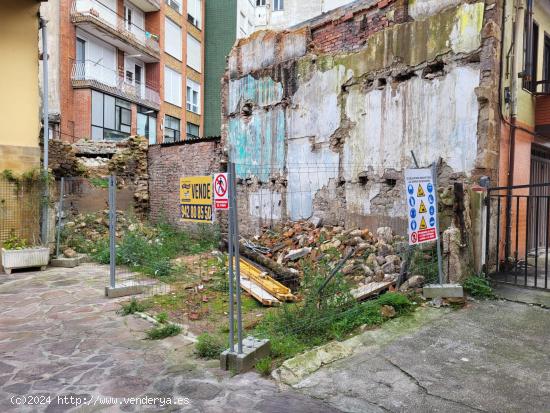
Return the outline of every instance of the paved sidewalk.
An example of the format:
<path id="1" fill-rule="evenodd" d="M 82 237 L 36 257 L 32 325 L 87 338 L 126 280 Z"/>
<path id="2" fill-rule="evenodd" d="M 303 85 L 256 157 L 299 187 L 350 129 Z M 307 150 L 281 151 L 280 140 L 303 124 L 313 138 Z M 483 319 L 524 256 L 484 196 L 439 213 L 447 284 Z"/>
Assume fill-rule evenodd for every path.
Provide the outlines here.
<path id="1" fill-rule="evenodd" d="M 530 305 L 501 301 L 487 301 L 470 305 L 466 308 L 451 313 L 404 335 L 391 343 L 379 345 L 372 341 L 354 355 L 323 367 L 293 386 L 305 394 L 324 400 L 342 411 L 362 413 L 397 412 L 447 412 L 451 413 L 500 412 L 550 413 L 550 310 Z M 364 334 L 367 343 L 369 333 Z"/>
<path id="2" fill-rule="evenodd" d="M 178 411 L 226 413 L 239 412 L 308 412 L 317 413 L 338 411 L 326 404 L 294 391 L 280 390 L 273 381 L 263 379 L 254 372 L 234 377 L 219 370 L 216 362 L 204 362 L 193 357 L 193 344 L 180 336 L 158 341 L 144 340 L 144 331 L 151 327 L 150 323 L 132 316 L 122 317 L 116 314 L 120 300 L 108 300 L 102 296 L 108 269 L 103 266 L 87 264 L 74 269 L 51 268 L 44 272 L 15 273 L 9 276 L 0 273 L 0 412 L 33 412 L 37 411 L 58 412 L 71 410 L 70 396 L 100 402 L 110 397 L 115 398 L 148 396 L 189 398 L 189 405 L 147 409 L 135 405 L 109 406 L 81 406 L 73 411 Z M 14 405 L 18 396 L 41 396 L 30 400 L 34 405 Z"/>

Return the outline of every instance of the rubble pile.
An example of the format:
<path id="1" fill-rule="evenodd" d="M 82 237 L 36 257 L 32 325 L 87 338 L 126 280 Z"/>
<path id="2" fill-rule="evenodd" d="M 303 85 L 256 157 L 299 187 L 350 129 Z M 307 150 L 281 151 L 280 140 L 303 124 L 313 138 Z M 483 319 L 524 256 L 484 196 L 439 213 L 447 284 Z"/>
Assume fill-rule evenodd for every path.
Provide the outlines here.
<path id="1" fill-rule="evenodd" d="M 261 234 L 254 239 L 254 243 L 258 245 L 258 249 L 265 256 L 296 273 L 301 273 L 304 259 L 315 262 L 325 258 L 329 259 L 334 269 L 345 257 L 349 257 L 343 264 L 341 271 L 354 285 L 359 287 L 375 283 L 387 282 L 392 284 L 397 282 L 401 268 L 401 254 L 405 251 L 407 244 L 403 237 L 395 235 L 390 227 L 379 227 L 374 234 L 368 229 L 346 229 L 336 226 L 332 227 L 328 226 L 320 227 L 318 222 L 303 221 L 286 224 L 278 230 L 264 229 Z M 404 283 L 403 288 L 416 288 L 422 286 L 423 276 L 416 276 Z"/>
<path id="2" fill-rule="evenodd" d="M 90 247 L 99 241 L 108 239 L 109 235 L 109 210 L 104 210 L 97 213 L 91 214 L 77 214 L 69 218 L 63 225 L 64 241 L 64 247 L 69 247 L 81 252 L 88 252 Z M 116 236 L 118 239 L 128 232 L 138 232 L 147 236 L 155 237 L 155 229 L 140 222 L 134 217 L 130 217 L 123 211 L 117 211 Z"/>

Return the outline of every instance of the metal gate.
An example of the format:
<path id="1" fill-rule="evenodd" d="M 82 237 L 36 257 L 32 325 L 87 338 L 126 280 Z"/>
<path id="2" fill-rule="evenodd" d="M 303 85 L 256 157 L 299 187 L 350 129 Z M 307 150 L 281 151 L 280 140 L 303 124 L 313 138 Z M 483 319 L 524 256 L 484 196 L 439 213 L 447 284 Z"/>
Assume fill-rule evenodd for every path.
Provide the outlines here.
<path id="1" fill-rule="evenodd" d="M 534 288 L 548 289 L 549 255 L 550 239 L 549 235 L 550 225 L 550 183 L 534 183 L 529 185 L 489 188 L 486 203 L 487 209 L 486 232 L 486 248 L 485 252 L 486 272 L 496 281 Z M 550 167 L 546 162 L 541 166 L 534 160 L 531 177 L 536 173 L 543 174 L 537 177 L 545 179 Z"/>

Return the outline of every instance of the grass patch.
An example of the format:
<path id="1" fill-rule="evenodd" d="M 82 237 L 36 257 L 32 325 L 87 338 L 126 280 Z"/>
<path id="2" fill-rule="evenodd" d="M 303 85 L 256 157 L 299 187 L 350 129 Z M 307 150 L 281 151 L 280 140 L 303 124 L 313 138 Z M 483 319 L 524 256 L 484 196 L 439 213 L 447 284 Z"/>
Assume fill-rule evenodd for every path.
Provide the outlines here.
<path id="1" fill-rule="evenodd" d="M 132 298 L 129 302 L 125 303 L 123 303 L 121 308 L 119 311 L 120 314 L 124 316 L 136 313 L 137 312 L 141 312 L 145 311 L 147 308 L 146 304 L 141 303 L 134 298 Z"/>
<path id="2" fill-rule="evenodd" d="M 148 339 L 155 340 L 164 339 L 164 338 L 178 335 L 181 331 L 180 327 L 174 324 L 166 324 L 164 325 L 160 325 L 155 327 L 151 329 L 146 332 Z"/>
<path id="3" fill-rule="evenodd" d="M 109 181 L 107 178 L 103 178 L 95 177 L 94 178 L 90 178 L 89 181 L 92 186 L 105 189 L 109 187 Z"/>
<path id="4" fill-rule="evenodd" d="M 279 361 L 292 357 L 308 349 L 325 343 L 335 339 L 340 340 L 344 339 L 355 333 L 358 327 L 365 325 L 372 326 L 378 326 L 387 320 L 381 315 L 381 309 L 383 305 L 391 306 L 396 310 L 396 316 L 407 314 L 414 310 L 415 306 L 406 295 L 393 292 L 388 292 L 374 299 L 359 304 L 350 294 L 350 288 L 344 277 L 338 274 L 322 289 L 330 270 L 327 262 L 315 267 L 305 264 L 304 269 L 304 277 L 302 289 L 303 301 L 295 304 L 287 304 L 274 311 L 267 314 L 254 330 L 254 335 L 263 338 L 269 338 L 271 342 L 272 356 Z"/>
<path id="5" fill-rule="evenodd" d="M 257 372 L 266 377 L 270 375 L 272 370 L 272 361 L 271 357 L 268 356 L 257 361 L 255 365 L 255 368 Z"/>
<path id="6" fill-rule="evenodd" d="M 495 298 L 494 292 L 489 282 L 485 277 L 477 275 L 472 275 L 463 282 L 463 287 L 466 292 L 470 295 L 477 298 L 481 298 L 490 299 Z"/>
<path id="7" fill-rule="evenodd" d="M 116 264 L 130 267 L 132 271 L 140 272 L 147 275 L 159 277 L 167 277 L 176 273 L 178 268 L 170 261 L 178 256 L 202 253 L 215 248 L 218 242 L 218 235 L 216 230 L 200 230 L 195 233 L 179 230 L 167 224 L 160 224 L 154 227 L 143 226 L 141 231 L 125 231 L 117 242 L 116 253 Z M 110 259 L 109 239 L 105 236 L 94 242 L 79 234 L 71 234 L 66 244 L 79 252 L 89 253 L 93 260 L 102 264 L 108 264 Z M 92 215 L 90 225 L 94 226 L 93 216 Z"/>
<path id="8" fill-rule="evenodd" d="M 215 359 L 219 357 L 220 353 L 225 350 L 225 346 L 221 339 L 210 334 L 205 333 L 198 336 L 198 340 L 195 346 L 196 353 L 203 358 L 211 359 Z"/>

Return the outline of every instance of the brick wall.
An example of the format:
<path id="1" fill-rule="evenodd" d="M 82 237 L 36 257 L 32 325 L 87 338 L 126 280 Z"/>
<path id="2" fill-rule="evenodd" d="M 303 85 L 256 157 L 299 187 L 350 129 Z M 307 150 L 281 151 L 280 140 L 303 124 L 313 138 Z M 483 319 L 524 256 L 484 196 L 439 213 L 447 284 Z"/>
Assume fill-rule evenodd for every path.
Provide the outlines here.
<path id="1" fill-rule="evenodd" d="M 407 17 L 407 0 L 381 0 L 374 4 L 369 8 L 348 9 L 345 14 L 340 15 L 336 15 L 331 18 L 323 19 L 312 27 L 312 41 L 317 51 L 325 53 L 328 52 L 342 52 L 359 50 L 364 47 L 368 37 L 375 33 L 393 24 L 406 21 Z"/>
<path id="2" fill-rule="evenodd" d="M 154 221 L 164 219 L 177 226 L 181 226 L 179 206 L 179 177 L 209 175 L 221 171 L 220 162 L 222 151 L 220 141 L 216 139 L 205 140 L 193 142 L 185 141 L 176 144 L 164 145 L 154 145 L 149 147 L 148 156 L 150 218 Z"/>

